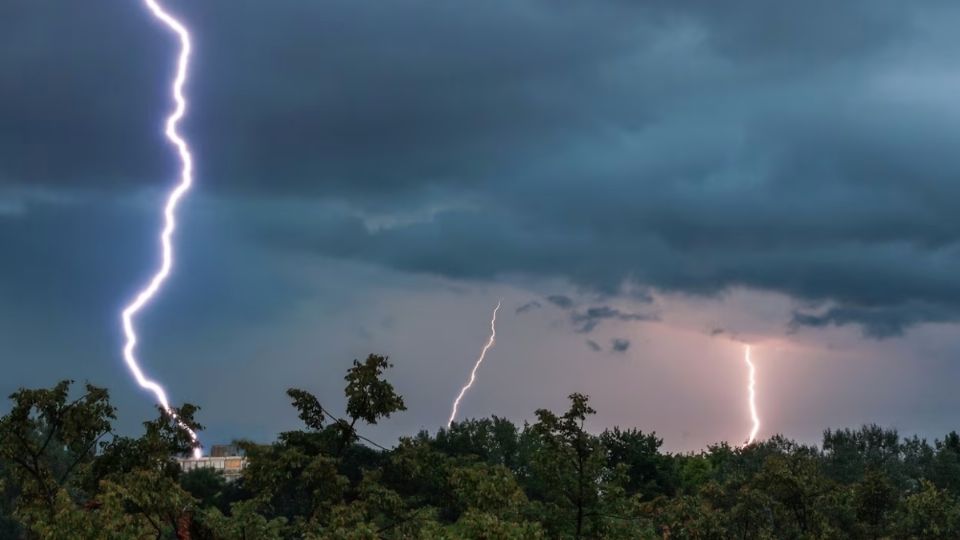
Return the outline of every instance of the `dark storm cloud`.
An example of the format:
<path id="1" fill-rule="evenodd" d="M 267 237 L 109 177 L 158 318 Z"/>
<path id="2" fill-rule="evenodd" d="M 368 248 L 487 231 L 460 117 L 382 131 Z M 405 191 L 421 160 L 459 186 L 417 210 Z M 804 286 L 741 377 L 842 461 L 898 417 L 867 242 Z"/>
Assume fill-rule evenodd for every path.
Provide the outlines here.
<path id="1" fill-rule="evenodd" d="M 162 146 L 162 128 L 157 104 L 166 102 L 165 69 L 172 66 L 167 42 L 136 2 L 105 1 L 96 8 L 84 2 L 41 1 L 6 4 L 0 16 L 0 65 L 7 75 L 0 79 L 0 115 L 4 120 L 0 135 L 0 187 L 6 184 L 97 190 L 110 187 L 151 184 L 171 173 L 173 161 Z"/>
<path id="2" fill-rule="evenodd" d="M 49 203 L 31 207 L 29 214 L 0 226 L 0 246 L 18 256 L 5 258 L 0 266 L 0 295 L 7 306 L 22 306 L 18 313 L 37 311 L 57 319 L 103 317 L 101 323 L 104 327 L 118 330 L 117 311 L 148 275 L 158 256 L 155 241 L 157 216 L 136 204 L 117 204 L 111 201 L 82 200 L 53 205 Z M 256 320 L 304 293 L 296 283 L 277 279 L 260 265 L 243 239 L 231 238 L 229 229 L 199 204 L 193 203 L 200 216 L 183 219 L 180 224 L 191 231 L 178 239 L 178 262 L 190 269 L 167 288 L 163 303 L 167 306 L 189 306 L 192 315 L 211 319 L 221 323 Z M 180 318 L 176 313 L 161 310 L 163 322 Z"/>
<path id="3" fill-rule="evenodd" d="M 537 301 L 530 301 L 516 308 L 515 313 L 520 314 L 528 312 L 537 309 L 541 308 L 543 306 Z"/>
<path id="4" fill-rule="evenodd" d="M 569 309 L 573 307 L 574 303 L 572 299 L 564 295 L 551 295 L 545 298 L 552 304 L 562 309 Z"/>
<path id="5" fill-rule="evenodd" d="M 612 340 L 611 347 L 611 351 L 618 353 L 622 353 L 626 352 L 629 348 L 631 344 L 630 340 L 624 339 L 616 338 Z"/>
<path id="6" fill-rule="evenodd" d="M 955 315 L 952 311 L 939 306 L 923 304 L 913 304 L 906 306 L 889 307 L 885 306 L 871 307 L 833 307 L 819 314 L 795 311 L 791 323 L 791 329 L 796 330 L 802 327 L 824 327 L 832 325 L 842 325 L 856 323 L 861 325 L 864 335 L 878 339 L 901 336 L 907 327 L 922 322 L 941 322 L 955 320 Z"/>
<path id="7" fill-rule="evenodd" d="M 588 308 L 585 312 L 575 312 L 571 314 L 571 320 L 576 327 L 578 332 L 587 333 L 592 332 L 603 320 L 632 321 L 653 321 L 659 319 L 654 315 L 639 313 L 626 313 L 614 308 L 606 306 Z"/>
<path id="8" fill-rule="evenodd" d="M 379 263 L 391 268 L 471 279 L 517 274 L 561 278 L 604 293 L 619 293 L 626 281 L 675 293 L 714 294 L 736 285 L 779 292 L 804 301 L 832 301 L 830 312 L 795 316 L 795 326 L 861 324 L 869 336 L 895 335 L 911 325 L 960 317 L 957 198 L 960 194 L 960 129 L 949 87 L 958 68 L 949 52 L 960 46 L 953 4 L 874 1 L 773 3 L 756 0 L 573 3 L 531 0 L 448 5 L 413 0 L 389 3 L 270 1 L 171 2 L 198 29 L 189 132 L 196 144 L 202 188 L 235 204 L 244 199 L 271 204 L 238 210 L 238 229 L 289 249 Z M 4 8 L 0 23 L 0 65 L 9 76 L 0 79 L 0 185 L 58 190 L 114 191 L 161 184 L 171 175 L 171 156 L 160 143 L 160 113 L 171 42 L 134 3 L 112 0 L 96 11 L 78 2 L 27 2 Z M 359 215 L 405 216 L 413 212 L 429 216 L 372 230 Z M 0 218 L 24 210 L 0 199 Z"/>

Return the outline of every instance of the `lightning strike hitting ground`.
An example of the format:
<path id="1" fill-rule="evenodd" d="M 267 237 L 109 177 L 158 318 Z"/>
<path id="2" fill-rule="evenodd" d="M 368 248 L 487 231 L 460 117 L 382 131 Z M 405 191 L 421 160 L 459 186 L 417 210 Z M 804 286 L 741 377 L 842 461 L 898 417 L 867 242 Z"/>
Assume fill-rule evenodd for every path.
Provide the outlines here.
<path id="1" fill-rule="evenodd" d="M 751 358 L 751 346 L 746 344 L 744 358 L 749 370 L 749 375 L 748 392 L 750 412 L 753 424 L 748 438 L 744 446 L 749 445 L 755 441 L 760 426 L 760 422 L 757 411 L 755 399 L 755 387 L 756 381 L 755 377 L 756 373 L 754 365 Z"/>
<path id="2" fill-rule="evenodd" d="M 176 74 L 171 87 L 171 92 L 175 107 L 166 120 L 165 135 L 172 145 L 176 147 L 181 163 L 181 172 L 178 184 L 168 195 L 164 209 L 164 226 L 160 236 L 161 252 L 161 265 L 146 285 L 136 295 L 132 302 L 123 309 L 122 320 L 126 340 L 123 353 L 126 364 L 140 386 L 152 392 L 163 409 L 172 416 L 190 435 L 193 441 L 195 457 L 201 457 L 202 451 L 196 433 L 177 418 L 170 407 L 165 390 L 160 384 L 146 377 L 140 367 L 136 356 L 137 336 L 133 319 L 155 296 L 170 274 L 174 261 L 172 238 L 176 228 L 176 212 L 179 202 L 190 189 L 193 182 L 193 159 L 188 145 L 176 128 L 186 112 L 186 100 L 182 91 L 186 82 L 191 52 L 191 39 L 188 30 L 182 23 L 167 12 L 154 0 L 143 0 L 152 15 L 178 37 L 180 45 Z"/>
<path id="3" fill-rule="evenodd" d="M 501 301 L 499 301 L 493 312 L 491 323 L 491 334 L 472 370 L 470 376 L 468 383 L 463 387 L 453 403 L 452 411 L 447 426 L 449 429 L 456 416 L 460 402 L 465 394 L 471 387 L 475 380 L 477 371 L 489 349 L 494 345 L 496 336 L 496 319 L 497 313 L 501 306 Z"/>

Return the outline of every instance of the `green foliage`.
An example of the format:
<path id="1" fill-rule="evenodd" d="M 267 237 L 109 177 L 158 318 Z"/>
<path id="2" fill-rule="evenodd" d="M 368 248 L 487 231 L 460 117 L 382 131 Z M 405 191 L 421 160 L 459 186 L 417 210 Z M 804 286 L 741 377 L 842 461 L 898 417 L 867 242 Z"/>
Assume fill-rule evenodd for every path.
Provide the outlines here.
<path id="1" fill-rule="evenodd" d="M 902 439 L 896 432 L 875 426 L 825 431 L 822 449 L 778 436 L 740 448 L 721 443 L 694 454 L 665 454 L 657 434 L 615 427 L 594 435 L 586 427 L 593 410 L 586 395 L 572 393 L 567 411 L 536 410 L 536 422 L 519 426 L 503 418 L 464 420 L 439 431 L 402 438 L 393 448 L 383 448 L 363 435 L 366 428 L 405 409 L 403 400 L 383 376 L 390 365 L 385 356 L 370 355 L 364 362 L 354 361 L 347 374 L 342 418 L 308 391 L 292 389 L 287 392 L 305 429 L 281 433 L 273 444 L 240 443 L 249 462 L 241 479 L 230 483 L 218 472 L 205 469 L 182 472 L 173 457 L 190 452 L 191 438 L 179 422 L 199 430 L 191 404 L 147 422 L 140 437 L 120 436 L 111 432 L 115 412 L 105 390 L 87 385 L 71 398 L 71 382 L 64 381 L 49 389 L 14 392 L 12 410 L 0 419 L 0 538 L 88 539 L 183 538 L 206 540 L 287 539 L 342 540 L 391 539 L 727 539 L 960 539 L 960 435 L 953 431 L 932 445 L 916 437 Z"/>
<path id="2" fill-rule="evenodd" d="M 861 480 L 868 469 L 881 470 L 893 479 L 899 473 L 901 445 L 897 430 L 886 430 L 876 425 L 867 425 L 858 430 L 843 429 L 834 431 L 828 430 L 824 432 L 823 448 L 825 463 L 831 476 L 839 482 L 851 483 Z"/>
<path id="3" fill-rule="evenodd" d="M 877 469 L 870 469 L 865 473 L 863 479 L 854 486 L 854 503 L 861 537 L 874 539 L 885 537 L 888 528 L 890 515 L 897 505 L 897 495 L 889 478 L 881 471 Z"/>
<path id="4" fill-rule="evenodd" d="M 228 482 L 221 471 L 208 468 L 198 468 L 183 473 L 179 475 L 180 486 L 195 499 L 200 508 L 207 509 L 215 508 L 224 513 L 229 513 L 233 504 L 249 497 L 242 487 L 242 483 L 234 483 Z"/>
<path id="5" fill-rule="evenodd" d="M 599 444 L 584 428 L 586 417 L 596 413 L 588 404 L 588 397 L 581 394 L 571 394 L 571 407 L 562 417 L 543 409 L 536 411 L 538 422 L 531 428 L 538 441 L 540 450 L 534 457 L 531 464 L 532 478 L 529 483 L 537 497 L 547 503 L 542 507 L 553 516 L 550 527 L 553 534 L 573 534 L 578 538 L 583 535 L 591 520 L 589 515 L 597 505 L 599 497 L 598 486 L 603 465 L 603 458 Z"/>
<path id="6" fill-rule="evenodd" d="M 506 419 L 494 416 L 489 419 L 470 419 L 454 423 L 447 429 L 439 429 L 433 446 L 449 456 L 474 457 L 487 463 L 503 465 L 516 472 L 520 469 L 520 456 L 521 446 L 520 433 L 516 426 Z"/>
<path id="7" fill-rule="evenodd" d="M 20 495 L 11 476 L 11 472 L 4 461 L 0 458 L 0 538 L 19 538 L 21 534 L 21 529 L 19 524 L 13 514 L 16 502 Z"/>
<path id="8" fill-rule="evenodd" d="M 454 468 L 450 475 L 450 483 L 458 505 L 466 512 L 498 513 L 502 516 L 515 520 L 519 518 L 522 510 L 527 503 L 527 499 L 511 471 L 502 465 L 489 465 L 482 462 L 467 466 Z"/>
<path id="9" fill-rule="evenodd" d="M 28 535 L 43 538 L 123 538 L 170 535 L 189 526 L 194 501 L 176 482 L 178 470 L 172 457 L 190 450 L 191 437 L 172 416 L 162 411 L 158 419 L 144 424 L 145 434 L 137 439 L 113 436 L 110 425 L 116 414 L 105 389 L 86 384 L 80 397 L 70 400 L 71 381 L 62 381 L 51 389 L 21 390 L 11 395 L 13 406 L 10 413 L 0 419 L 0 463 L 7 476 L 5 483 L 17 493 L 14 514 Z M 188 426 L 200 428 L 193 420 L 195 407 L 186 405 L 173 413 Z"/>
<path id="10" fill-rule="evenodd" d="M 944 441 L 935 441 L 936 452 L 931 461 L 931 469 L 930 480 L 938 487 L 945 489 L 955 496 L 960 496 L 960 436 L 955 432 L 951 432 L 945 436 Z"/>
<path id="11" fill-rule="evenodd" d="M 370 354 L 363 364 L 356 359 L 344 380 L 348 382 L 345 392 L 348 399 L 347 404 L 347 413 L 354 421 L 361 419 L 372 425 L 382 418 L 389 418 L 391 414 L 400 411 L 406 410 L 403 400 L 395 391 L 392 385 L 382 378 L 383 371 L 393 365 L 388 362 L 388 357 Z"/>
<path id="12" fill-rule="evenodd" d="M 906 497 L 899 509 L 895 521 L 895 533 L 898 538 L 942 540 L 960 538 L 960 506 L 955 498 L 945 490 L 939 489 L 931 482 L 924 480 L 920 490 Z"/>
<path id="13" fill-rule="evenodd" d="M 607 454 L 607 466 L 612 468 L 623 463 L 627 468 L 627 481 L 625 487 L 627 495 L 639 495 L 645 500 L 652 500 L 660 495 L 674 495 L 680 482 L 678 475 L 672 467 L 669 457 L 661 454 L 659 450 L 663 442 L 655 433 L 647 434 L 635 429 L 622 430 L 617 427 L 601 433 L 600 441 Z"/>
<path id="14" fill-rule="evenodd" d="M 505 520 L 494 513 L 485 513 L 472 510 L 464 514 L 450 530 L 452 538 L 494 540 L 537 540 L 547 538 L 540 524 L 533 522 L 517 522 Z"/>
<path id="15" fill-rule="evenodd" d="M 12 410 L 0 420 L 0 455 L 21 494 L 20 500 L 28 502 L 31 513 L 44 513 L 50 517 L 57 511 L 59 491 L 68 486 L 73 474 L 91 462 L 98 442 L 110 431 L 110 422 L 115 416 L 106 390 L 88 385 L 84 394 L 72 401 L 68 401 L 71 381 L 62 381 L 52 388 L 33 390 L 22 389 L 10 396 L 14 403 Z"/>
<path id="16" fill-rule="evenodd" d="M 199 515 L 199 523 L 210 535 L 218 540 L 279 540 L 286 538 L 284 534 L 286 522 L 283 518 L 268 519 L 258 512 L 258 503 L 254 499 L 235 503 L 231 505 L 229 514 L 225 515 L 219 509 L 213 508 Z"/>
<path id="17" fill-rule="evenodd" d="M 297 389 L 290 389 L 286 392 L 293 400 L 293 405 L 299 412 L 299 417 L 310 430 L 322 430 L 326 421 L 326 417 L 318 399 L 311 394 L 305 391 Z"/>

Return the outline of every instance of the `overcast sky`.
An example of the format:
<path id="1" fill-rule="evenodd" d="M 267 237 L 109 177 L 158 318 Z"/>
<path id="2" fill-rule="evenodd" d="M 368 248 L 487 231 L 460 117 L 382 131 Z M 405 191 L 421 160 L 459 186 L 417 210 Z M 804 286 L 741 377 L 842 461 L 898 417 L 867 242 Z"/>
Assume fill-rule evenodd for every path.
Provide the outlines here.
<path id="1" fill-rule="evenodd" d="M 184 129 L 196 153 L 197 187 L 183 206 L 176 272 L 158 302 L 140 319 L 145 370 L 166 385 L 173 401 L 199 403 L 208 444 L 242 436 L 264 441 L 298 424 L 283 390 L 296 385 L 337 406 L 349 361 L 377 351 L 397 364 L 390 376 L 410 408 L 371 432 L 383 441 L 442 424 L 485 339 L 493 306 L 503 298 L 496 343 L 460 411 L 467 416 L 503 415 L 521 422 L 539 408 L 562 409 L 570 391 L 589 392 L 599 412 L 592 427 L 618 425 L 658 431 L 670 450 L 691 450 L 719 440 L 742 441 L 750 430 L 742 343 L 754 343 L 762 437 L 777 433 L 815 442 L 823 428 L 875 422 L 934 439 L 956 426 L 960 303 L 960 5 L 873 0 L 787 2 L 494 0 L 483 2 L 312 0 L 168 0 L 197 40 Z M 134 0 L 17 0 L 0 5 L 0 393 L 70 377 L 109 387 L 127 431 L 152 414 L 151 395 L 134 386 L 123 367 L 118 310 L 157 265 L 156 236 L 164 192 L 176 179 L 177 163 L 161 132 L 177 43 Z"/>

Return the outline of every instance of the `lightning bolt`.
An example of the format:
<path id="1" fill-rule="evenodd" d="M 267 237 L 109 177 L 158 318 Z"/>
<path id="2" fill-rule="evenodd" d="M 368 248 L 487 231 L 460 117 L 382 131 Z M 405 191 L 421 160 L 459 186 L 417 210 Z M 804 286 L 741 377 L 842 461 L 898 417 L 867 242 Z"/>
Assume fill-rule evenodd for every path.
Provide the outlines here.
<path id="1" fill-rule="evenodd" d="M 144 0 L 144 4 L 153 16 L 179 38 L 180 46 L 176 72 L 171 88 L 171 93 L 175 107 L 166 119 L 165 135 L 179 155 L 181 166 L 179 182 L 167 197 L 164 209 L 164 226 L 160 235 L 161 253 L 161 265 L 149 281 L 122 311 L 122 322 L 126 341 L 123 350 L 123 357 L 130 371 L 140 386 L 152 392 L 163 409 L 175 419 L 189 434 L 194 444 L 194 457 L 200 457 L 202 453 L 197 434 L 178 418 L 171 408 L 165 391 L 160 384 L 146 377 L 140 367 L 136 355 L 137 337 L 134 320 L 138 313 L 151 302 L 169 276 L 174 263 L 172 240 L 176 227 L 176 209 L 193 184 L 193 159 L 188 145 L 177 129 L 185 114 L 187 105 L 183 90 L 186 81 L 192 47 L 190 33 L 182 23 L 170 14 L 155 0 Z"/>
<path id="2" fill-rule="evenodd" d="M 447 426 L 449 430 L 456 416 L 460 402 L 466 393 L 472 386 L 476 378 L 476 374 L 488 351 L 495 344 L 496 332 L 496 319 L 497 313 L 501 306 L 502 301 L 498 301 L 492 315 L 491 324 L 491 334 L 472 370 L 470 376 L 468 383 L 461 389 L 453 404 L 451 414 Z"/>
<path id="3" fill-rule="evenodd" d="M 756 396 L 755 390 L 756 378 L 756 370 L 751 358 L 751 346 L 746 344 L 744 358 L 749 370 L 748 395 L 750 412 L 753 425 L 747 440 L 745 446 L 752 444 L 755 440 L 760 427 L 760 421 L 758 416 L 756 404 L 755 400 Z"/>

